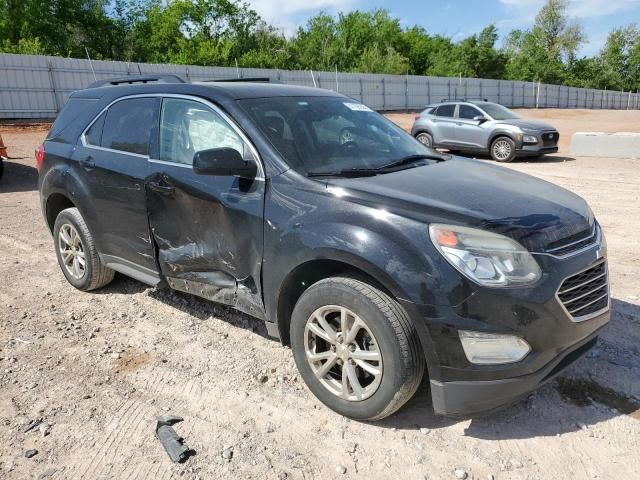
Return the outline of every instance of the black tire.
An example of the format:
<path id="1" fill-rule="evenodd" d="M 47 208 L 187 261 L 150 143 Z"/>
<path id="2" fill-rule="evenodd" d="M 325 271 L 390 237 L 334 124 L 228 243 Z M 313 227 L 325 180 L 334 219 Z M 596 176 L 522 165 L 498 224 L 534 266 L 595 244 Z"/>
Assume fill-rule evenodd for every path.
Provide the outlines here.
<path id="1" fill-rule="evenodd" d="M 504 136 L 500 136 L 493 140 L 490 151 L 491 157 L 496 161 L 505 163 L 513 161 L 516 157 L 516 148 L 515 143 L 510 137 Z M 508 150 L 506 151 L 499 147 L 504 147 Z"/>
<path id="2" fill-rule="evenodd" d="M 93 238 L 82 216 L 77 208 L 69 208 L 60 212 L 57 217 L 54 226 L 53 234 L 54 238 L 54 246 L 58 262 L 62 271 L 69 283 L 79 290 L 88 291 L 102 287 L 110 283 L 114 279 L 115 272 L 101 263 Z M 69 271 L 63 260 L 60 245 L 60 231 L 63 227 L 68 228 L 69 225 L 73 227 L 78 235 L 81 249 L 84 254 L 84 271 L 81 277 L 77 278 Z"/>
<path id="3" fill-rule="evenodd" d="M 415 137 L 419 142 L 428 147 L 433 148 L 433 138 L 430 133 L 424 132 L 419 132 Z"/>
<path id="4" fill-rule="evenodd" d="M 0 156 L 0 180 L 1 180 L 3 175 L 4 169 L 4 163 L 2 158 Z"/>
<path id="5" fill-rule="evenodd" d="M 320 401 L 339 414 L 358 420 L 380 420 L 394 413 L 412 397 L 420 385 L 425 367 L 425 360 L 415 327 L 400 304 L 386 293 L 362 280 L 350 277 L 332 277 L 320 281 L 308 288 L 299 299 L 293 311 L 290 331 L 292 348 L 297 368 L 309 388 Z M 329 390 L 314 373 L 305 353 L 305 328 L 312 314 L 324 306 L 345 307 L 363 320 L 375 340 L 375 347 L 381 356 L 381 379 L 376 389 L 366 398 L 348 400 Z M 328 374 L 337 377 L 341 375 L 333 367 Z M 358 375 L 367 375 L 361 370 Z"/>

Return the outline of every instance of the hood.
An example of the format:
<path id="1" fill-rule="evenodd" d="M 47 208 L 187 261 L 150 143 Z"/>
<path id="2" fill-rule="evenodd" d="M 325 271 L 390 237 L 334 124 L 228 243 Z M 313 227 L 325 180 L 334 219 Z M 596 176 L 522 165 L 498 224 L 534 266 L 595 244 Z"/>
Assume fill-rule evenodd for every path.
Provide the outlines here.
<path id="1" fill-rule="evenodd" d="M 591 228 L 594 221 L 593 215 L 587 203 L 579 196 L 553 184 L 531 176 L 481 161 L 455 157 L 449 160 L 372 177 L 332 179 L 329 183 L 347 190 L 352 201 L 386 209 L 391 212 L 427 223 L 451 223 L 486 229 L 511 237 L 531 251 L 544 251 L 548 245 Z"/>
<path id="2" fill-rule="evenodd" d="M 548 123 L 541 121 L 537 120 L 525 119 L 509 119 L 511 120 L 496 121 L 496 124 L 500 124 L 516 126 L 522 129 L 535 130 L 545 131 L 550 130 L 555 130 L 557 129 Z"/>

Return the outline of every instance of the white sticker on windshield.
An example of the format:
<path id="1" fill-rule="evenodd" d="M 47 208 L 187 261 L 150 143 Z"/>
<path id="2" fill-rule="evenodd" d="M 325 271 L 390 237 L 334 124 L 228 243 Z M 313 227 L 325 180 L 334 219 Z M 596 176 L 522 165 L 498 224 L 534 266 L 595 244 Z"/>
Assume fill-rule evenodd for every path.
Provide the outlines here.
<path id="1" fill-rule="evenodd" d="M 371 112 L 372 110 L 368 107 L 365 105 L 357 103 L 351 103 L 343 102 L 344 105 L 348 108 L 353 111 L 364 111 Z"/>

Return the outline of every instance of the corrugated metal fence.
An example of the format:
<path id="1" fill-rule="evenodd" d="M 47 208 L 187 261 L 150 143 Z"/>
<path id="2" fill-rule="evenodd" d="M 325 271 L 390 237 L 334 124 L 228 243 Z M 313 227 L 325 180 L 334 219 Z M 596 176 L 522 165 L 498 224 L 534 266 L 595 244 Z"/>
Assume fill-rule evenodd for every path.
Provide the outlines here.
<path id="1" fill-rule="evenodd" d="M 54 118 L 72 91 L 85 88 L 96 79 L 142 74 L 176 74 L 191 82 L 216 78 L 267 77 L 291 84 L 313 86 L 334 90 L 357 99 L 372 108 L 381 111 L 422 109 L 427 104 L 455 98 L 483 98 L 511 107 L 626 109 L 640 109 L 640 97 L 638 93 L 608 91 L 513 81 L 481 79 L 324 72 L 294 71 L 248 68 L 210 67 L 158 64 L 144 64 L 108 61 L 92 61 L 58 57 L 0 54 L 0 119 Z"/>

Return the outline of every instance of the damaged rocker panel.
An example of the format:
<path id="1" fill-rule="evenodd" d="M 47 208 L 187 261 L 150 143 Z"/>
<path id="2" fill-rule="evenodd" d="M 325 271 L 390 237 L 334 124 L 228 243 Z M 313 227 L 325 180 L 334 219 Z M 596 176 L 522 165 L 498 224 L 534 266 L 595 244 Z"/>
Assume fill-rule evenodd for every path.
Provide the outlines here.
<path id="1" fill-rule="evenodd" d="M 238 282 L 231 285 L 225 281 L 225 286 L 218 286 L 200 281 L 190 279 L 170 277 L 166 277 L 168 285 L 173 289 L 186 293 L 192 294 L 214 302 L 230 306 L 247 314 L 262 320 L 266 320 L 264 307 L 257 291 L 253 293 L 251 288 L 242 283 Z"/>

